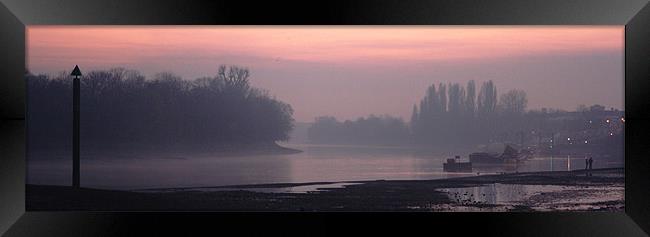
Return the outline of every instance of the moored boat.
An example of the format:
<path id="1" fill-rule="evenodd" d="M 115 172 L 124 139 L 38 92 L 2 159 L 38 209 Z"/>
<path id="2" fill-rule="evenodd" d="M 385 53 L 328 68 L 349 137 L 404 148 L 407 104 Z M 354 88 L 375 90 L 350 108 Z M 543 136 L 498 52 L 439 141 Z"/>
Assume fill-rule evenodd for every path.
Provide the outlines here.
<path id="1" fill-rule="evenodd" d="M 471 153 L 469 156 L 470 162 L 478 164 L 493 164 L 516 163 L 521 162 L 529 158 L 533 154 L 525 150 L 518 151 L 509 145 L 505 145 L 503 152 L 499 154 L 497 153 L 479 152 Z"/>
<path id="2" fill-rule="evenodd" d="M 470 162 L 464 162 L 456 161 L 460 159 L 460 156 L 455 156 L 455 159 L 447 159 L 447 162 L 443 164 L 443 171 L 448 172 L 472 172 L 472 163 Z"/>

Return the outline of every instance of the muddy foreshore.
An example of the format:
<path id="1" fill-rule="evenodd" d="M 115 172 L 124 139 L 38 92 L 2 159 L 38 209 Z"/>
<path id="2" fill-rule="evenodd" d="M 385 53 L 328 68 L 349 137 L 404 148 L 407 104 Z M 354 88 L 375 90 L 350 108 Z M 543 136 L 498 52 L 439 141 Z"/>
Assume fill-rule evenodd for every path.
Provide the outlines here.
<path id="1" fill-rule="evenodd" d="M 119 191 L 82 188 L 78 190 L 62 186 L 26 185 L 26 209 L 32 211 L 77 210 L 92 211 L 339 211 L 586 211 L 624 211 L 624 169 L 618 168 L 593 170 L 590 177 L 584 170 L 570 171 L 516 173 L 431 180 L 401 180 L 345 181 L 354 184 L 338 188 L 321 188 L 317 191 L 298 193 L 258 192 L 250 190 L 262 188 L 280 188 L 335 184 L 339 182 L 297 183 L 249 185 L 192 188 L 159 189 L 155 190 Z M 470 192 L 450 194 L 447 190 L 464 190 L 468 188 L 490 187 L 495 185 L 524 186 L 531 190 L 516 201 L 503 203 L 496 202 L 483 202 L 479 199 L 456 198 L 457 196 L 484 195 L 476 192 Z M 553 187 L 552 189 L 544 188 L 536 189 L 536 187 Z"/>

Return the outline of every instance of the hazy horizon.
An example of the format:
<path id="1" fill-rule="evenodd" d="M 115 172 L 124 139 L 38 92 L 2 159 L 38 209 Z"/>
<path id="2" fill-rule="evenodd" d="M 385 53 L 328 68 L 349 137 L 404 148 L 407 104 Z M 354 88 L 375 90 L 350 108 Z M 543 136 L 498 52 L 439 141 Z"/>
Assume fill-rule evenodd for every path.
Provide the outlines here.
<path id="1" fill-rule="evenodd" d="M 409 119 L 413 105 L 419 102 L 428 86 L 433 83 L 462 83 L 473 80 L 479 83 L 489 80 L 495 81 L 499 93 L 512 89 L 523 89 L 528 93 L 528 109 L 538 109 L 542 107 L 574 110 L 578 104 L 598 104 L 623 109 L 623 86 L 624 26 L 496 27 L 487 26 L 433 27 L 292 27 L 238 26 L 234 27 L 186 26 L 29 26 L 27 30 L 27 63 L 29 71 L 36 74 L 55 74 L 79 65 L 83 72 L 120 67 L 137 70 L 150 77 L 159 72 L 171 72 L 186 79 L 215 75 L 220 64 L 245 66 L 251 70 L 251 82 L 253 86 L 268 90 L 270 94 L 292 105 L 296 122 L 312 122 L 315 116 L 330 115 L 342 119 L 353 119 L 371 114 L 387 114 Z"/>

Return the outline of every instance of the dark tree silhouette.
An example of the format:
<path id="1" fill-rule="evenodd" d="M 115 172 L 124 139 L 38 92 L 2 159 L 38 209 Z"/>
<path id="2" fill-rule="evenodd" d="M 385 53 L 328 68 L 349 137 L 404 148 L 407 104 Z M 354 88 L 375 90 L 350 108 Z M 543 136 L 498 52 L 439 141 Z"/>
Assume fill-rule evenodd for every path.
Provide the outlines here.
<path id="1" fill-rule="evenodd" d="M 293 126 L 292 109 L 290 105 L 269 96 L 267 92 L 250 86 L 249 82 L 250 72 L 247 68 L 219 66 L 216 77 L 205 77 L 190 81 L 168 72 L 158 73 L 151 79 L 147 79 L 137 71 L 119 68 L 102 71 L 90 71 L 82 78 L 81 91 L 81 128 L 82 148 L 100 148 L 111 149 L 117 147 L 149 148 L 200 147 L 217 149 L 221 147 L 249 144 L 266 144 L 288 139 Z M 45 75 L 27 75 L 28 91 L 28 115 L 29 145 L 33 148 L 66 148 L 70 144 L 71 112 L 71 83 L 66 72 L 52 78 Z"/>
<path id="2" fill-rule="evenodd" d="M 526 92 L 522 90 L 511 90 L 497 97 L 497 89 L 492 81 L 483 82 L 477 98 L 474 81 L 468 81 L 466 89 L 458 84 L 440 84 L 437 91 L 434 83 L 427 88 L 424 96 L 418 106 L 414 104 L 410 126 L 412 144 L 425 145 L 431 147 L 473 147 L 479 144 L 489 144 L 495 142 L 525 143 L 530 145 L 541 146 L 543 142 L 552 140 L 551 136 L 572 136 L 576 139 L 602 141 L 604 137 L 615 137 L 622 132 L 621 128 L 611 125 L 603 127 L 585 126 L 597 120 L 606 121 L 603 117 L 611 117 L 620 118 L 624 113 L 614 110 L 606 111 L 604 106 L 594 105 L 590 107 L 582 106 L 580 112 L 570 112 L 545 108 L 539 111 L 526 111 L 527 99 Z M 611 144 L 604 147 L 619 147 Z"/>
<path id="3" fill-rule="evenodd" d="M 361 144 L 384 145 L 390 145 L 407 144 L 409 136 L 409 131 L 408 127 L 401 119 L 388 116 L 379 116 L 371 115 L 367 117 L 361 117 L 354 121 L 347 120 L 343 122 L 339 122 L 336 118 L 328 116 L 316 117 L 314 124 L 308 129 L 308 137 L 310 142 L 314 143 L 337 144 Z"/>
<path id="4" fill-rule="evenodd" d="M 508 116 L 518 116 L 524 114 L 527 106 L 528 101 L 527 99 L 526 92 L 522 90 L 511 90 L 506 93 L 501 95 L 499 102 L 499 106 L 500 112 Z"/>

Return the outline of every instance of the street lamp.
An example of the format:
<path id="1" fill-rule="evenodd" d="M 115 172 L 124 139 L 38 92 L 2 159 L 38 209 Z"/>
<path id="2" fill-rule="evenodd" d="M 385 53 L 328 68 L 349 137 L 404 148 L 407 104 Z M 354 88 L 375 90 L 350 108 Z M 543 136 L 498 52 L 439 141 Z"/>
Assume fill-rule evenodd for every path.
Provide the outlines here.
<path id="1" fill-rule="evenodd" d="M 80 145 L 79 132 L 80 128 L 79 124 L 80 116 L 80 78 L 82 74 L 77 64 L 70 75 L 73 76 L 73 161 L 72 184 L 73 188 L 80 188 Z"/>

